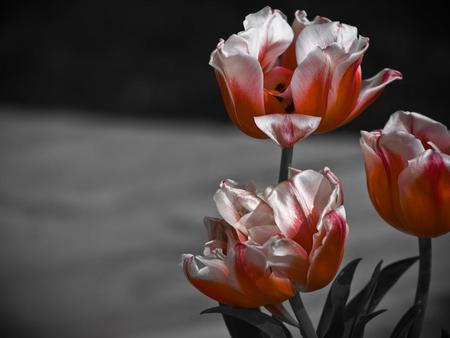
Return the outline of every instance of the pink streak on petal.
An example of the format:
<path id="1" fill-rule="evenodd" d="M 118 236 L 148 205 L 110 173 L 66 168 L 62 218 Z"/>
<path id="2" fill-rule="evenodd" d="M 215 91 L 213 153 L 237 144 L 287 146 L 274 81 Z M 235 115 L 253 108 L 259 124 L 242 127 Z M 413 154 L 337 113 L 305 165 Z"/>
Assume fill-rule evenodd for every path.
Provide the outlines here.
<path id="1" fill-rule="evenodd" d="M 306 138 L 316 130 L 320 123 L 321 118 L 317 117 L 295 114 L 272 114 L 263 116 L 255 117 L 255 122 L 259 129 L 261 130 L 282 148 L 288 148 L 292 146 L 297 142 Z"/>

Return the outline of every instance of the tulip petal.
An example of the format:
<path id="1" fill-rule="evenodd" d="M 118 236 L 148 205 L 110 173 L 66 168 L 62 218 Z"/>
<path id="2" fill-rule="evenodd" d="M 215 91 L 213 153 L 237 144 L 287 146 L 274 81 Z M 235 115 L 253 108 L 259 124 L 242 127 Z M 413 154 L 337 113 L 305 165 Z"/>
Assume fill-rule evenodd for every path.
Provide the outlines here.
<path id="1" fill-rule="evenodd" d="M 235 267 L 236 275 L 242 289 L 250 298 L 255 298 L 260 300 L 260 305 L 272 304 L 281 302 L 291 297 L 294 293 L 291 282 L 287 278 L 276 276 L 269 268 L 263 249 L 252 245 L 248 245 L 238 242 L 235 246 Z"/>
<path id="2" fill-rule="evenodd" d="M 292 29 L 294 33 L 294 37 L 292 42 L 288 49 L 281 55 L 280 62 L 282 66 L 292 70 L 296 69 L 297 63 L 295 50 L 296 48 L 296 42 L 299 35 L 304 28 L 309 25 L 314 24 L 330 23 L 331 21 L 325 17 L 316 16 L 313 21 L 308 20 L 306 12 L 297 10 L 295 13 L 295 17 L 292 25 Z"/>
<path id="3" fill-rule="evenodd" d="M 245 42 L 241 36 L 233 35 L 225 42 L 221 41 L 216 49 L 211 56 L 210 64 L 216 71 L 217 77 L 227 111 L 233 122 L 243 131 L 252 137 L 261 138 L 265 138 L 265 136 L 254 124 L 253 117 L 265 114 L 264 106 L 263 73 L 261 67 L 257 59 L 243 52 Z"/>
<path id="4" fill-rule="evenodd" d="M 226 193 L 226 192 L 219 188 L 216 192 L 213 198 L 219 213 L 229 224 L 236 224 L 239 220 L 241 216 L 234 204 L 229 198 Z"/>
<path id="5" fill-rule="evenodd" d="M 398 71 L 386 68 L 371 78 L 362 81 L 361 90 L 355 106 L 352 111 L 348 116 L 342 123 L 341 126 L 349 122 L 355 118 L 378 98 L 381 94 L 384 88 L 390 83 L 396 80 L 402 79 L 402 74 Z"/>
<path id="6" fill-rule="evenodd" d="M 272 114 L 263 116 L 255 117 L 255 122 L 258 127 L 276 143 L 283 148 L 289 148 L 299 141 L 304 139 L 314 132 L 319 125 L 321 118 L 317 117 L 297 114 Z"/>
<path id="7" fill-rule="evenodd" d="M 361 87 L 361 70 L 360 66 L 365 52 L 369 46 L 367 38 L 360 37 L 358 45 L 358 49 L 351 53 L 347 53 L 346 51 L 339 48 L 333 48 L 329 47 L 325 52 L 329 54 L 332 61 L 332 77 L 330 91 L 328 98 L 326 113 L 317 132 L 324 132 L 332 130 L 340 126 L 350 113 L 357 102 Z"/>
<path id="8" fill-rule="evenodd" d="M 379 131 L 370 133 L 363 131 L 362 130 L 361 135 L 360 143 L 362 150 L 365 166 L 368 192 L 371 200 L 376 210 L 385 221 L 394 226 L 402 230 L 402 222 L 399 220 L 394 200 L 398 198 L 391 193 L 391 188 L 390 173 L 388 165 L 382 151 L 376 149 L 380 135 Z"/>
<path id="9" fill-rule="evenodd" d="M 265 202 L 261 202 L 254 210 L 242 216 L 238 223 L 234 226 L 239 229 L 246 229 L 242 232 L 248 233 L 249 239 L 257 243 L 263 243 L 267 240 L 274 235 L 278 233 L 278 229 L 275 222 L 272 209 Z"/>
<path id="10" fill-rule="evenodd" d="M 288 47 L 291 43 L 293 38 L 293 32 L 286 20 L 285 15 L 278 10 L 273 10 L 268 6 L 257 12 L 247 15 L 244 21 L 244 27 L 248 35 L 248 42 L 252 55 L 258 58 L 259 62 L 264 70 L 268 70 L 273 66 L 277 59 Z"/>
<path id="11" fill-rule="evenodd" d="M 294 72 L 291 82 L 291 87 L 292 97 L 296 113 L 301 114 L 320 117 L 324 115 L 326 110 L 327 100 L 331 79 L 330 67 L 330 61 L 328 56 L 317 46 L 298 66 Z M 328 25 L 327 23 L 319 26 Z"/>
<path id="12" fill-rule="evenodd" d="M 421 142 L 411 134 L 400 131 L 394 131 L 389 133 L 385 133 L 383 131 L 379 140 L 379 145 L 386 157 L 387 163 L 389 165 L 389 169 L 396 178 L 402 169 L 407 166 L 409 160 L 418 156 L 425 150 Z"/>
<path id="13" fill-rule="evenodd" d="M 425 148 L 430 148 L 429 142 L 433 143 L 440 150 L 445 153 L 450 154 L 450 134 L 445 125 L 423 115 L 417 113 L 411 112 L 398 111 L 391 116 L 383 130 L 386 133 L 397 131 L 403 131 L 412 134 L 417 138 L 420 139 Z"/>
<path id="14" fill-rule="evenodd" d="M 427 150 L 420 156 L 410 161 L 408 167 L 399 175 L 399 181 L 400 201 L 405 221 L 405 227 L 407 232 L 416 236 L 427 237 L 434 237 L 442 235 L 450 231 L 450 156 L 431 150 Z"/>
<path id="15" fill-rule="evenodd" d="M 326 167 L 325 166 L 321 172 L 321 173 L 330 183 L 333 189 L 332 193 L 330 195 L 329 202 L 328 204 L 330 208 L 336 208 L 344 203 L 343 188 L 341 183 L 338 177 L 332 172 L 330 168 Z"/>
<path id="16" fill-rule="evenodd" d="M 219 302 L 233 306 L 248 307 L 254 307 L 259 305 L 255 300 L 245 296 L 240 290 L 232 286 L 229 282 L 229 271 L 224 262 L 218 259 L 201 268 L 198 267 L 195 257 L 192 255 L 183 255 L 182 260 L 183 270 L 187 278 L 194 287 L 207 296 Z"/>
<path id="17" fill-rule="evenodd" d="M 279 94 L 289 87 L 289 86 L 293 72 L 289 69 L 280 66 L 276 66 L 268 72 L 264 74 L 264 88 L 274 94 Z"/>
<path id="18" fill-rule="evenodd" d="M 205 245 L 204 255 L 206 256 L 214 254 L 214 250 L 219 249 L 225 254 L 226 254 L 228 246 L 229 245 L 233 246 L 237 242 L 246 240 L 245 236 L 222 219 L 215 218 L 209 217 L 204 217 L 204 224 L 207 231 L 208 237 L 208 241 Z"/>
<path id="19" fill-rule="evenodd" d="M 307 59 L 310 53 L 314 52 L 317 49 L 324 49 L 337 41 L 337 39 L 339 28 L 339 22 L 331 22 L 317 25 L 309 25 L 304 28 L 299 35 L 296 42 L 296 50 L 297 64 L 301 65 L 303 61 Z"/>
<path id="20" fill-rule="evenodd" d="M 222 181 L 219 188 L 213 198 L 220 215 L 231 225 L 235 225 L 240 220 L 242 211 L 246 212 L 255 210 L 262 201 L 252 189 L 248 189 L 248 187 L 239 185 L 237 182 L 228 179 Z"/>
<path id="21" fill-rule="evenodd" d="M 286 238 L 281 238 L 277 239 L 275 238 L 268 244 L 270 247 L 268 254 L 268 264 L 274 272 L 289 279 L 294 282 L 298 289 L 302 288 L 305 285 L 307 273 L 309 266 L 308 254 L 304 248 L 294 241 Z"/>
<path id="22" fill-rule="evenodd" d="M 302 170 L 294 168 L 295 167 L 289 167 L 288 170 L 288 177 L 291 178 L 295 175 L 301 173 L 302 171 Z"/>
<path id="23" fill-rule="evenodd" d="M 341 186 L 339 182 L 336 182 L 336 176 L 330 175 L 328 168 L 324 168 L 325 175 L 312 170 L 305 170 L 291 178 L 292 183 L 295 188 L 296 197 L 305 215 L 309 215 L 307 219 L 310 226 L 310 233 L 313 234 L 318 230 L 320 230 L 322 217 L 325 213 L 340 206 L 343 200 L 342 195 Z"/>
<path id="24" fill-rule="evenodd" d="M 347 52 L 351 49 L 350 48 L 354 45 L 355 40 L 357 40 L 358 36 L 358 31 L 356 27 L 347 24 L 339 23 L 337 34 L 336 43 Z"/>
<path id="25" fill-rule="evenodd" d="M 320 232 L 314 235 L 314 241 L 313 248 L 310 255 L 310 266 L 307 277 L 307 282 L 304 291 L 313 291 L 321 288 L 327 285 L 334 277 L 337 272 L 343 257 L 344 251 L 344 245 L 348 232 L 348 227 L 346 222 L 344 206 L 342 206 L 337 209 L 329 212 L 325 217 L 324 224 Z"/>
<path id="26" fill-rule="evenodd" d="M 279 234 L 279 230 L 277 226 L 275 225 L 264 225 L 264 223 L 262 223 L 257 226 L 252 227 L 248 228 L 249 240 L 256 243 L 261 245 L 268 241 L 270 238 Z"/>
<path id="27" fill-rule="evenodd" d="M 315 231 L 314 227 L 310 225 L 305 213 L 297 198 L 295 191 L 295 188 L 290 181 L 283 181 L 274 188 L 267 197 L 267 203 L 272 207 L 276 224 L 280 230 L 286 237 L 294 240 L 302 246 L 308 253 L 311 248 L 312 244 L 312 236 Z"/>
<path id="28" fill-rule="evenodd" d="M 264 74 L 264 96 L 265 110 L 266 114 L 285 114 L 291 112 L 293 108 L 290 88 L 290 84 L 293 72 L 287 68 L 276 66 L 268 72 Z"/>

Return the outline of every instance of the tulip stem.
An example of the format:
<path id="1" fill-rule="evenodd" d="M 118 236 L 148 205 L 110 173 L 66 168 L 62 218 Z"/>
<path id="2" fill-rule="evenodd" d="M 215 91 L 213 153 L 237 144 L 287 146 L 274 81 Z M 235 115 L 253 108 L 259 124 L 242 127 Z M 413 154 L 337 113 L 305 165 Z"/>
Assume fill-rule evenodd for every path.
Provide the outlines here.
<path id="1" fill-rule="evenodd" d="M 292 163 L 293 153 L 293 146 L 289 148 L 283 148 L 281 157 L 279 173 L 279 180 L 277 181 L 281 182 L 288 179 L 288 175 L 289 167 L 290 167 Z"/>
<path id="2" fill-rule="evenodd" d="M 300 293 L 296 293 L 294 296 L 289 299 L 290 304 L 299 323 L 299 327 L 301 335 L 305 338 L 317 338 L 317 335 L 313 325 L 309 316 L 304 306 L 303 302 L 301 298 Z"/>
<path id="3" fill-rule="evenodd" d="M 408 338 L 419 338 L 421 334 L 424 317 L 426 309 L 429 290 L 430 283 L 431 279 L 431 267 L 432 249 L 432 245 L 431 238 L 424 238 L 418 237 L 419 247 L 419 251 L 420 255 L 419 262 L 419 271 L 418 280 L 415 299 L 415 305 L 419 307 L 417 317 L 413 324 L 409 333 Z"/>

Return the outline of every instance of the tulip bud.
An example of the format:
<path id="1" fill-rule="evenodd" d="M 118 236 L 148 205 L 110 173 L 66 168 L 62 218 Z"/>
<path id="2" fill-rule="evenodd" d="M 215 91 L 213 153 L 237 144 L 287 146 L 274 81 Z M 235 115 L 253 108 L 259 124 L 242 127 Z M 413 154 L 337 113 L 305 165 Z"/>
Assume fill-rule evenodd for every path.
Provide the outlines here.
<path id="1" fill-rule="evenodd" d="M 434 237 L 442 235 L 450 231 L 450 133 L 444 125 L 420 114 L 400 111 L 392 115 L 382 131 L 362 132 L 361 142 L 365 163 L 369 195 L 375 208 L 384 220 L 401 231 L 420 237 Z"/>

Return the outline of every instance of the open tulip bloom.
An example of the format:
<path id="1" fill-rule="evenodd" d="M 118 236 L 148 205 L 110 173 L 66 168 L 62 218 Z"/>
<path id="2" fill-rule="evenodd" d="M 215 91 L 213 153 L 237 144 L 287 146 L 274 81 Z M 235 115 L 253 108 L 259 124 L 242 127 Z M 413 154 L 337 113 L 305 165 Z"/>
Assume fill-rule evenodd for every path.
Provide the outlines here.
<path id="1" fill-rule="evenodd" d="M 208 234 L 203 256 L 183 255 L 184 271 L 188 279 L 195 287 L 208 296 L 220 302 L 231 306 L 253 308 L 265 305 L 271 310 L 280 308 L 279 304 L 294 295 L 296 291 L 312 291 L 322 288 L 332 280 L 337 272 L 344 253 L 344 244 L 348 230 L 342 198 L 341 188 L 337 177 L 327 167 L 320 173 L 311 170 L 297 171 L 291 169 L 292 177 L 274 187 L 269 187 L 262 193 L 257 193 L 253 186 L 242 186 L 231 180 L 224 180 L 214 197 L 219 212 L 223 219 L 206 218 L 205 223 Z"/>
<path id="2" fill-rule="evenodd" d="M 287 23 L 286 18 L 280 11 L 266 7 L 258 12 L 248 15 L 244 21 L 244 31 L 231 35 L 226 41 L 221 40 L 211 56 L 210 65 L 214 67 L 227 112 L 234 123 L 245 133 L 256 138 L 270 137 L 283 147 L 288 147 L 313 132 L 326 132 L 342 126 L 355 118 L 379 96 L 387 84 L 402 77 L 398 71 L 385 69 L 367 80 L 362 80 L 361 64 L 364 54 L 369 46 L 369 39 L 358 35 L 357 28 L 318 16 L 311 21 L 307 17 L 305 11 L 297 11 L 292 26 Z"/>

